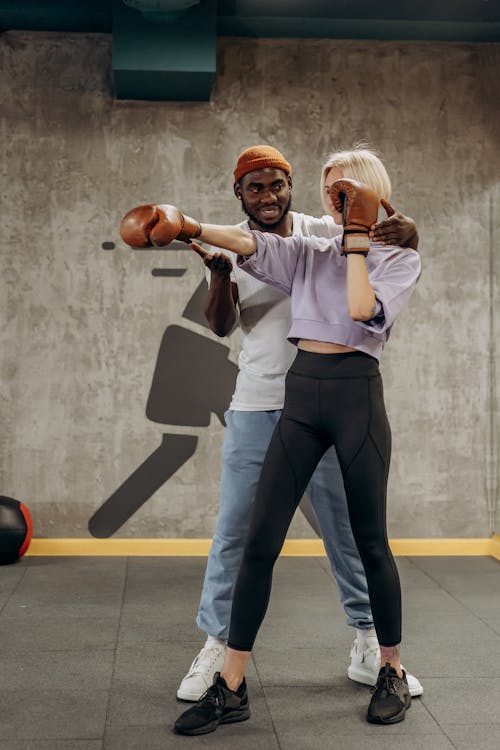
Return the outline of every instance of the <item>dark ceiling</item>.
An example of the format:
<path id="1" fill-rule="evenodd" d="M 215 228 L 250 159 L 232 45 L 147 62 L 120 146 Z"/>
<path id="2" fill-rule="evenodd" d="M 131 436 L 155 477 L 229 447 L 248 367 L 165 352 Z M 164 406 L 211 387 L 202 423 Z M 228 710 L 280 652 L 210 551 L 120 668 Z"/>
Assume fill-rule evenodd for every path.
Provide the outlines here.
<path id="1" fill-rule="evenodd" d="M 393 0 L 378 3 L 373 0 L 280 0 L 270 3 L 266 0 L 219 0 L 215 3 L 218 35 L 284 36 L 293 32 L 293 36 L 304 37 L 354 38 L 360 34 L 366 38 L 466 40 L 471 41 L 500 41 L 500 0 Z M 204 4 L 204 0 L 86 0 L 75 2 L 62 0 L 0 0 L 0 27 L 4 29 L 104 32 L 111 32 L 113 27 L 113 6 L 125 4 L 151 14 L 171 13 L 172 9 Z"/>
<path id="2" fill-rule="evenodd" d="M 67 0 L 0 0 L 0 29 L 67 32 L 96 32 L 113 34 L 113 70 L 116 97 L 120 98 L 208 100 L 215 75 L 215 48 L 217 36 L 237 36 L 348 39 L 464 41 L 471 42 L 500 42 L 500 0 L 385 0 L 381 4 L 371 0 L 276 0 L 272 3 L 267 0 L 82 0 L 71 2 Z"/>

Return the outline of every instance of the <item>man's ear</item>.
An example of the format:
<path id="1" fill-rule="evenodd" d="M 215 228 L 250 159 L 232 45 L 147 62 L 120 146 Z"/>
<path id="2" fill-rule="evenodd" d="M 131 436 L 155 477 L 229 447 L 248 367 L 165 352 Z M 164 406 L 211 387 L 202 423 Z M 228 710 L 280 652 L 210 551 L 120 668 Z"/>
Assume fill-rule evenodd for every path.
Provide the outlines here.
<path id="1" fill-rule="evenodd" d="M 236 196 L 240 201 L 242 197 L 241 188 L 239 182 L 235 182 L 233 188 L 235 196 Z"/>
<path id="2" fill-rule="evenodd" d="M 290 175 L 288 175 L 287 178 L 290 191 L 291 191 L 293 186 L 292 181 L 292 179 Z"/>

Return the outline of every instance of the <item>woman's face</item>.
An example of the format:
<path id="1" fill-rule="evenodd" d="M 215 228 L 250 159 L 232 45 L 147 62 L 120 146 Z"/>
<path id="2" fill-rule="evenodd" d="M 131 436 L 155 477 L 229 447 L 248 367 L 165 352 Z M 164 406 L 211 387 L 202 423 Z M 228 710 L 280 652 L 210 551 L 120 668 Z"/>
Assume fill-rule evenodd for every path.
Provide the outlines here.
<path id="1" fill-rule="evenodd" d="M 341 168 L 337 167 L 332 167 L 326 176 L 323 189 L 324 193 L 325 202 L 329 212 L 332 216 L 336 224 L 341 225 L 342 223 L 342 214 L 334 209 L 330 196 L 330 186 L 337 180 L 343 178 L 343 172 Z"/>

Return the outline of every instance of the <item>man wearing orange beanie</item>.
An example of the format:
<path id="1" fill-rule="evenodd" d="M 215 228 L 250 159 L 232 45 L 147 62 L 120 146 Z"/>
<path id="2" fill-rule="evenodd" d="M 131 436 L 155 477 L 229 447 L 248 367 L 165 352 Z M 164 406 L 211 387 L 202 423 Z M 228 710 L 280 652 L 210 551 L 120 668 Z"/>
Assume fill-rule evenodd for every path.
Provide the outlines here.
<path id="1" fill-rule="evenodd" d="M 248 148 L 239 155 L 238 161 L 234 171 L 234 179 L 238 183 L 244 175 L 254 171 L 267 168 L 278 169 L 284 171 L 286 175 L 291 176 L 291 165 L 278 150 L 271 146 L 263 145 Z"/>
<path id="2" fill-rule="evenodd" d="M 290 299 L 275 288 L 264 284 L 238 268 L 234 254 L 224 251 L 232 263 L 213 247 L 215 257 L 208 262 L 209 292 L 205 311 L 211 328 L 218 336 L 226 336 L 239 322 L 242 340 L 236 388 L 226 415 L 226 427 L 222 457 L 223 465 L 220 488 L 220 510 L 208 560 L 197 619 L 198 627 L 207 634 L 207 640 L 180 684 L 177 695 L 182 700 L 197 701 L 212 683 L 214 674 L 222 669 L 228 634 L 233 591 L 243 553 L 257 484 L 269 441 L 283 406 L 285 376 L 296 352 L 287 339 L 290 322 Z M 307 491 L 315 513 L 349 625 L 357 629 L 347 675 L 355 681 L 375 685 L 380 667 L 378 641 L 374 630 L 365 574 L 351 530 L 341 470 L 333 447 L 324 456 L 318 465 Z M 342 232 L 330 216 L 315 218 L 291 210 L 292 166 L 276 148 L 260 144 L 245 150 L 239 155 L 234 172 L 234 192 L 248 218 L 239 226 L 285 236 L 296 235 L 332 237 Z M 378 223 L 372 233 L 373 239 L 416 248 L 418 238 L 415 223 L 385 204 L 390 218 Z M 414 676 L 407 673 L 410 694 L 422 695 L 422 686 Z"/>

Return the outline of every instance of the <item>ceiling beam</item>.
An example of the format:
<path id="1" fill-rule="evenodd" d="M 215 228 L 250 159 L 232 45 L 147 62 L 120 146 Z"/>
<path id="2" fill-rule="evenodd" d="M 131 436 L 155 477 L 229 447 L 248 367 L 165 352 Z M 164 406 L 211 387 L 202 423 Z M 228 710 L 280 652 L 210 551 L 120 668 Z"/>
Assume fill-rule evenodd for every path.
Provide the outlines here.
<path id="1" fill-rule="evenodd" d="M 113 20 L 112 63 L 115 94 L 118 99 L 137 99 L 183 101 L 208 101 L 216 73 L 216 22 L 217 0 L 206 0 L 189 8 L 181 15 L 173 19 L 150 21 L 139 11 L 126 6 L 119 0 L 113 0 Z"/>

